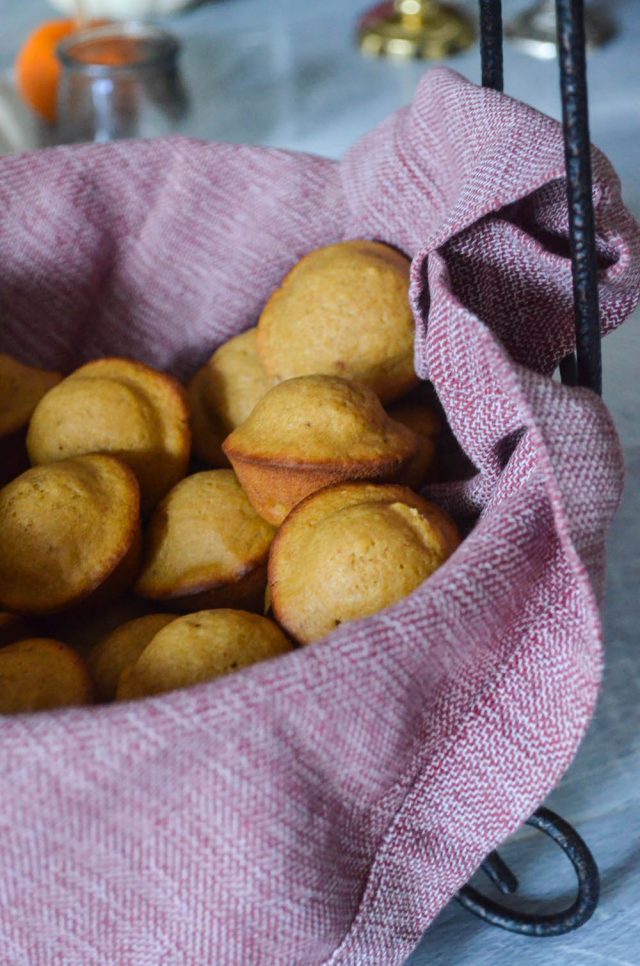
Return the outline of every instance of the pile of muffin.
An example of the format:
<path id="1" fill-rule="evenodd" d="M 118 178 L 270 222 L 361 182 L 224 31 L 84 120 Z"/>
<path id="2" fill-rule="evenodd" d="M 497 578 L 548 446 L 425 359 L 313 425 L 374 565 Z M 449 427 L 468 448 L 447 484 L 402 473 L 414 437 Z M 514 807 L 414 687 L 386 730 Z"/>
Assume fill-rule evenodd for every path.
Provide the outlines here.
<path id="1" fill-rule="evenodd" d="M 322 638 L 341 624 L 369 616 L 409 594 L 447 559 L 460 541 L 455 523 L 440 509 L 417 494 L 432 468 L 441 418 L 425 400 L 413 367 L 414 324 L 408 300 L 409 260 L 381 242 L 348 241 L 311 252 L 295 266 L 266 304 L 257 326 L 223 344 L 184 388 L 171 376 L 129 358 L 104 358 L 88 363 L 65 377 L 0 357 L 0 714 L 86 703 L 137 698 L 199 683 Z"/>

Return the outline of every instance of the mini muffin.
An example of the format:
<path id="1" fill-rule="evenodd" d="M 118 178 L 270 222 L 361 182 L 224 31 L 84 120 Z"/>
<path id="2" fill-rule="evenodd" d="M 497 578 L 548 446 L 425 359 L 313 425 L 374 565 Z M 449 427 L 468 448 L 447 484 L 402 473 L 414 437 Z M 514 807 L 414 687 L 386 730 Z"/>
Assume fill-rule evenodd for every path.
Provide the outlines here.
<path id="1" fill-rule="evenodd" d="M 121 676 L 116 698 L 122 700 L 150 695 L 190 686 L 222 676 L 260 661 L 286 653 L 291 649 L 291 645 L 276 624 L 264 617 L 237 610 L 220 609 L 202 611 L 178 618 L 159 631 L 145 649 L 136 663 L 126 669 Z"/>
<path id="2" fill-rule="evenodd" d="M 89 656 L 88 663 L 99 697 L 106 701 L 114 699 L 120 676 L 123 670 L 136 662 L 150 642 L 161 629 L 176 619 L 175 615 L 161 614 L 151 614 L 133 620 L 121 625 L 104 638 L 94 647 Z"/>
<path id="3" fill-rule="evenodd" d="M 8 355 L 0 353 L 0 485 L 4 485 L 29 467 L 25 443 L 26 431 L 32 414 L 41 398 L 63 378 L 60 374 L 24 365 Z"/>
<path id="4" fill-rule="evenodd" d="M 26 615 L 52 614 L 78 605 L 102 602 L 116 597 L 133 581 L 139 564 L 140 536 L 138 483 L 129 468 L 115 458 L 103 455 L 88 455 L 30 469 L 0 491 L 0 608 Z"/>
<path id="5" fill-rule="evenodd" d="M 191 424 L 194 454 L 203 462 L 215 467 L 227 467 L 229 462 L 222 450 L 222 442 L 233 430 L 247 419 L 254 407 L 271 385 L 258 358 L 256 346 L 256 329 L 252 328 L 222 345 L 193 377 L 188 386 L 187 393 L 191 415 Z"/>
<path id="6" fill-rule="evenodd" d="M 353 240 L 312 251 L 294 267 L 268 301 L 259 319 L 257 342 L 258 353 L 267 375 L 275 381 L 316 373 L 347 377 L 368 385 L 386 403 L 398 399 L 418 383 L 413 361 L 415 325 L 408 297 L 410 260 L 394 249 L 379 242 Z"/>
<path id="7" fill-rule="evenodd" d="M 109 635 L 122 625 L 156 612 L 157 608 L 128 592 L 114 600 L 108 601 L 106 605 L 100 599 L 93 605 L 91 600 L 83 606 L 64 613 L 45 616 L 32 620 L 40 636 L 47 636 L 65 641 L 87 659 L 98 642 Z"/>
<path id="8" fill-rule="evenodd" d="M 93 698 L 93 685 L 87 667 L 74 650 L 59 641 L 43 638 L 31 638 L 6 646 L 0 650 L 0 714 L 11 714 L 47 710 L 66 706 L 92 703 Z"/>
<path id="9" fill-rule="evenodd" d="M 156 508 L 145 534 L 143 568 L 134 589 L 137 594 L 152 600 L 163 601 L 180 610 L 195 610 L 225 606 L 259 611 L 263 608 L 268 554 L 275 530 L 255 512 L 232 470 L 214 470 L 195 474 L 180 482 Z"/>
<path id="10" fill-rule="evenodd" d="M 186 473 L 190 452 L 189 413 L 184 389 L 173 378 L 136 361 L 118 357 L 97 360 L 79 368 L 43 398 L 33 414 L 27 437 L 27 448 L 33 465 L 47 464 L 64 458 L 98 452 L 118 456 L 134 471 L 140 483 L 143 513 L 149 511 Z"/>
<path id="11" fill-rule="evenodd" d="M 452 520 L 440 509 L 403 486 L 352 483 L 331 487 L 314 494 L 292 511 L 274 540 L 269 563 L 269 588 L 274 615 L 288 633 L 300 643 L 309 643 L 324 636 L 343 623 L 372 615 L 409 594 L 447 559 L 459 543 L 458 531 Z"/>
<path id="12" fill-rule="evenodd" d="M 393 480 L 416 453 L 417 445 L 415 434 L 389 417 L 373 391 L 362 385 L 337 377 L 317 375 L 291 379 L 272 388 L 256 406 L 248 420 L 228 437 L 222 446 L 253 506 L 270 524 L 279 525 L 293 507 L 312 492 L 334 483 L 351 479 Z"/>
<path id="13" fill-rule="evenodd" d="M 14 614 L 4 613 L 0 613 L 0 647 L 10 644 L 22 639 L 32 636 L 32 633 L 21 617 Z"/>
<path id="14" fill-rule="evenodd" d="M 62 377 L 59 373 L 47 371 L 22 364 L 9 355 L 0 354 L 0 437 L 5 437 L 26 427 L 32 414 L 41 398 L 51 389 L 61 381 Z"/>
<path id="15" fill-rule="evenodd" d="M 407 427 L 416 434 L 417 442 L 417 452 L 405 468 L 399 481 L 415 490 L 425 483 L 429 469 L 433 465 L 436 454 L 436 441 L 441 431 L 441 418 L 435 410 L 419 402 L 410 399 L 399 401 L 388 408 L 388 414 L 396 421 Z"/>
<path id="16" fill-rule="evenodd" d="M 218 422 L 209 411 L 204 399 L 203 387 L 206 376 L 205 367 L 201 367 L 192 378 L 187 387 L 187 397 L 190 416 L 190 427 L 192 439 L 192 450 L 194 457 L 202 463 L 209 466 L 227 467 L 230 463 L 222 451 L 221 444 L 224 435 Z"/>

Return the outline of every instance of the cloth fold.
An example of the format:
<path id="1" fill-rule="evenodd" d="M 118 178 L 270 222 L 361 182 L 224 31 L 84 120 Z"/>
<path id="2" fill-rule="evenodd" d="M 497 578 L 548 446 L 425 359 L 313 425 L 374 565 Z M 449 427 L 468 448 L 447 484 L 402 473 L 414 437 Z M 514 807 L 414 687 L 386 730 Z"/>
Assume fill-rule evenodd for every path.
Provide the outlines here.
<path id="1" fill-rule="evenodd" d="M 596 700 L 603 655 L 599 614 L 606 533 L 620 496 L 623 466 L 615 432 L 603 403 L 587 390 L 565 388 L 549 377 L 574 340 L 564 195 L 562 134 L 558 124 L 504 95 L 476 88 L 448 69 L 427 73 L 412 103 L 355 144 L 341 163 L 269 149 L 175 139 L 59 149 L 0 160 L 0 348 L 27 362 L 66 369 L 101 354 L 129 354 L 187 377 L 223 340 L 254 323 L 265 300 L 289 268 L 308 250 L 346 238 L 371 237 L 396 245 L 413 258 L 411 296 L 417 323 L 416 370 L 433 381 L 458 440 L 477 470 L 472 479 L 437 490 L 438 497 L 475 525 L 454 556 L 410 597 L 369 619 L 344 626 L 321 642 L 202 686 L 141 702 L 0 719 L 0 859 L 3 871 L 0 935 L 7 964 L 310 965 L 316 963 L 391 966 L 404 960 L 432 919 L 495 846 L 518 827 L 557 782 L 578 747 Z M 603 333 L 616 327 L 636 304 L 640 290 L 640 231 L 620 201 L 619 183 L 607 160 L 593 150 Z"/>

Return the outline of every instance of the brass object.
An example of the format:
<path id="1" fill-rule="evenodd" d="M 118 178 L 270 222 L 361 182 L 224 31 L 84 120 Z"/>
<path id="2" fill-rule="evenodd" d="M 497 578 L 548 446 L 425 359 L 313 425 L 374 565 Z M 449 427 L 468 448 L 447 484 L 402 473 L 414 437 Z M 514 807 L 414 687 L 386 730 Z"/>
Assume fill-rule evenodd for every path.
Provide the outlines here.
<path id="1" fill-rule="evenodd" d="M 555 0 L 541 0 L 535 6 L 525 11 L 505 26 L 505 33 L 511 43 L 529 55 L 542 59 L 554 59 L 557 55 L 557 28 Z M 615 33 L 615 26 L 603 13 L 596 8 L 585 7 L 585 31 L 587 48 L 592 49 L 606 43 Z"/>
<path id="2" fill-rule="evenodd" d="M 392 0 L 380 4 L 365 14 L 358 26 L 358 42 L 363 52 L 376 56 L 403 58 L 440 59 L 465 50 L 475 42 L 475 31 L 472 20 L 462 11 L 451 5 L 434 0 Z"/>

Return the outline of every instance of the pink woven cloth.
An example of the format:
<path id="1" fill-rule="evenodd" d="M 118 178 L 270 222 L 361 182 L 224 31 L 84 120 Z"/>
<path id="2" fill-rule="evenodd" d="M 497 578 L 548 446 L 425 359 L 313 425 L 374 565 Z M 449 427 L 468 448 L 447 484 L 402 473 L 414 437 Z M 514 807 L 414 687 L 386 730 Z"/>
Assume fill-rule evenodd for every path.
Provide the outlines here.
<path id="1" fill-rule="evenodd" d="M 381 238 L 414 256 L 412 294 L 418 327 L 416 368 L 433 380 L 459 440 L 478 471 L 472 480 L 440 493 L 475 527 L 451 560 L 409 598 L 370 619 L 345 626 L 320 643 L 200 687 L 141 702 L 0 720 L 0 959 L 4 965 L 253 966 L 400 964 L 439 910 L 471 875 L 487 852 L 517 828 L 556 783 L 574 755 L 594 708 L 603 658 L 599 612 L 605 534 L 620 497 L 622 469 L 617 437 L 603 404 L 589 391 L 565 389 L 548 377 L 574 340 L 560 131 L 557 123 L 498 93 L 478 89 L 446 69 L 428 73 L 412 104 L 356 144 L 341 163 L 281 151 L 177 140 L 57 149 L 0 162 L 0 348 L 26 361 L 64 369 L 101 354 L 130 354 L 188 377 L 221 341 L 254 323 L 266 298 L 297 259 L 318 246 L 354 237 Z M 640 235 L 621 203 L 618 182 L 606 159 L 594 152 L 603 330 L 618 326 L 638 299 Z"/>

